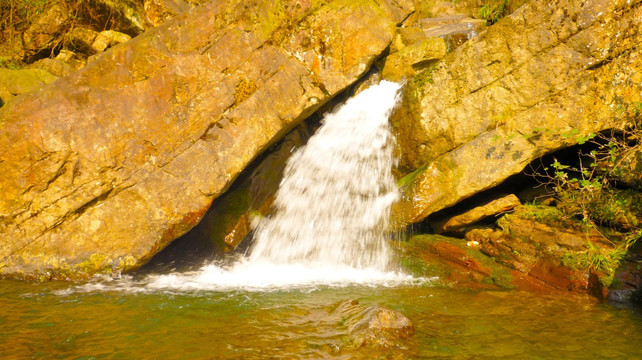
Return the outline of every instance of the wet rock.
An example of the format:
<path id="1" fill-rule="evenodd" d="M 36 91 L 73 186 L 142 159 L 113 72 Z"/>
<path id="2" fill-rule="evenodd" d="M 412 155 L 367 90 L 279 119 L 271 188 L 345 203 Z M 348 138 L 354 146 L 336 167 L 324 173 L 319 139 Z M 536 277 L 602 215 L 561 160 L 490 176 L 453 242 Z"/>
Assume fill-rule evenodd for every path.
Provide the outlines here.
<path id="1" fill-rule="evenodd" d="M 411 321 L 400 312 L 377 305 L 367 307 L 354 300 L 348 300 L 340 303 L 334 311 L 334 315 L 342 318 L 343 325 L 347 327 L 348 333 L 355 347 L 368 347 L 381 348 L 402 347 L 404 340 L 414 335 L 414 327 Z"/>
<path id="2" fill-rule="evenodd" d="M 279 187 L 287 160 L 292 154 L 295 149 L 305 144 L 311 133 L 308 128 L 307 124 L 303 123 L 288 134 L 285 138 L 267 152 L 254 167 L 250 167 L 242 173 L 232 187 L 221 196 L 214 200 L 210 208 L 201 221 L 192 231 L 198 232 L 198 236 L 206 238 L 217 249 L 227 251 L 235 249 L 251 231 L 253 218 L 266 216 L 274 199 L 274 195 Z"/>
<path id="3" fill-rule="evenodd" d="M 503 213 L 513 209 L 521 204 L 517 196 L 511 194 L 493 200 L 469 210 L 464 213 L 445 219 L 435 221 L 431 224 L 434 231 L 438 233 L 449 232 L 474 224 L 485 218 Z"/>
<path id="4" fill-rule="evenodd" d="M 98 272 L 120 271 L 137 268 L 167 244 L 197 224 L 215 198 L 226 190 L 245 166 L 339 92 L 358 79 L 391 42 L 395 29 L 394 16 L 384 8 L 395 7 L 396 2 L 340 0 L 314 3 L 258 1 L 254 3 L 210 2 L 109 50 L 83 68 L 40 89 L 37 94 L 26 94 L 0 107 L 0 187 L 4 190 L 0 202 L 0 270 L 3 276 L 30 277 L 45 273 L 58 278 L 81 277 Z"/>
<path id="5" fill-rule="evenodd" d="M 513 279 L 509 269 L 495 262 L 489 257 L 481 253 L 478 247 L 468 246 L 464 240 L 437 235 L 417 235 L 405 242 L 400 243 L 396 249 L 399 260 L 403 267 L 417 277 L 436 277 L 435 284 L 446 286 L 455 286 L 460 288 L 483 289 L 514 288 Z"/>
<path id="6" fill-rule="evenodd" d="M 440 18 L 421 19 L 419 23 L 423 30 L 426 37 L 435 37 L 443 39 L 447 48 L 447 52 L 451 52 L 468 40 L 476 36 L 486 28 L 486 20 L 474 19 L 459 14 L 457 15 Z"/>
<path id="7" fill-rule="evenodd" d="M 614 281 L 608 289 L 607 299 L 610 303 L 621 304 L 628 304 L 642 308 L 642 242 L 639 242 L 631 248 L 615 273 Z"/>
<path id="8" fill-rule="evenodd" d="M 399 224 L 418 222 L 432 213 L 452 205 L 479 192 L 496 186 L 512 175 L 521 172 L 527 164 L 545 154 L 577 143 L 590 133 L 596 133 L 605 129 L 622 128 L 632 121 L 633 104 L 642 100 L 642 57 L 636 46 L 642 39 L 641 3 L 637 1 L 617 2 L 566 0 L 553 3 L 542 0 L 533 0 L 464 44 L 439 62 L 436 66 L 417 75 L 404 88 L 403 103 L 391 118 L 401 156 L 400 171 L 411 174 L 403 182 L 407 184 L 403 199 L 393 211 Z"/>
<path id="9" fill-rule="evenodd" d="M 513 214 L 505 215 L 498 223 L 503 230 L 483 229 L 475 229 L 466 233 L 466 239 L 480 243 L 480 251 L 493 258 L 498 262 L 557 289 L 586 293 L 596 286 L 589 286 L 590 276 L 597 270 L 583 260 L 591 249 L 603 249 L 605 254 L 613 249 L 609 241 L 598 231 L 584 228 L 568 220 L 553 207 L 519 206 Z"/>

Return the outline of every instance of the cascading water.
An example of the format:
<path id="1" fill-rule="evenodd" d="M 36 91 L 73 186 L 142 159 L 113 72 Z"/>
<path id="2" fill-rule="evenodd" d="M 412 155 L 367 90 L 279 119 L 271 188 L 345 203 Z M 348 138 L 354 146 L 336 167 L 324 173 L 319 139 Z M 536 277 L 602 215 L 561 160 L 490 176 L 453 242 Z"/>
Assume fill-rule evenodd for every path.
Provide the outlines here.
<path id="1" fill-rule="evenodd" d="M 255 227 L 254 244 L 249 255 L 228 266 L 207 265 L 197 271 L 164 275 L 151 275 L 139 282 L 128 280 L 110 284 L 98 283 L 85 285 L 84 290 L 116 289 L 139 291 L 162 289 L 188 290 L 265 289 L 327 285 L 367 284 L 392 285 L 414 280 L 408 275 L 390 271 L 389 266 L 390 256 L 386 236 L 391 205 L 399 198 L 391 170 L 394 164 L 393 147 L 394 140 L 389 130 L 388 117 L 398 101 L 399 84 L 383 81 L 350 99 L 335 112 L 326 116 L 321 127 L 305 146 L 296 151 L 289 160 L 279 189 L 276 195 L 274 212 L 267 217 L 260 219 Z"/>
<path id="2" fill-rule="evenodd" d="M 287 264 L 307 264 L 313 266 L 350 266 L 354 268 L 371 268 L 383 271 L 387 269 L 389 257 L 387 244 L 384 234 L 387 229 L 390 207 L 398 198 L 396 186 L 391 170 L 394 163 L 392 136 L 389 129 L 388 118 L 398 99 L 399 84 L 383 81 L 346 102 L 338 111 L 325 116 L 323 125 L 304 147 L 298 150 L 289 160 L 275 200 L 275 211 L 273 215 L 260 221 L 255 232 L 255 244 L 251 251 L 250 262 L 263 262 Z"/>

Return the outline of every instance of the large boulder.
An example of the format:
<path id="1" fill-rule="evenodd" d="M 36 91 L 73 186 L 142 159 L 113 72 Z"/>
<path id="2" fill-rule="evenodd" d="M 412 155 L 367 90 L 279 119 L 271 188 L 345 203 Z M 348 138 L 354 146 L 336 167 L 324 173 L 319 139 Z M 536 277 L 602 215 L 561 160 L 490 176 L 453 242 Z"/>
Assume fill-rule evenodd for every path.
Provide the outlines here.
<path id="1" fill-rule="evenodd" d="M 408 175 L 402 182 L 404 189 L 403 199 L 394 211 L 398 224 L 416 223 L 432 213 L 499 184 L 513 174 L 521 172 L 528 163 L 547 153 L 584 141 L 591 134 L 607 129 L 622 129 L 635 117 L 635 104 L 642 99 L 642 55 L 638 45 L 642 40 L 642 1 L 563 0 L 559 1 L 533 0 L 458 48 L 435 65 L 414 77 L 404 88 L 404 103 L 391 118 L 401 153 L 400 171 Z"/>
<path id="2" fill-rule="evenodd" d="M 396 26 L 411 10 L 397 6 L 395 1 L 301 1 L 277 2 L 259 0 L 250 2 L 212 1 L 103 53 L 85 67 L 38 90 L 16 98 L 0 109 L 0 184 L 0 275 L 9 276 L 81 277 L 100 271 L 120 271 L 136 268 L 199 221 L 214 198 L 223 192 L 250 161 L 315 111 L 322 104 L 360 77 L 391 41 Z"/>

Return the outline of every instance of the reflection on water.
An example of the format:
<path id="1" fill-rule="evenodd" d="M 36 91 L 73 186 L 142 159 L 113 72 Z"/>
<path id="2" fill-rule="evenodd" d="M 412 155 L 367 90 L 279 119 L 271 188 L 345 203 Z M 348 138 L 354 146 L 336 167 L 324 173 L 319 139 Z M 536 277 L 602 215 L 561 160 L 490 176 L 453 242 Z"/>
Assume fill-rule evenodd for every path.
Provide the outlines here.
<path id="1" fill-rule="evenodd" d="M 163 359 L 257 359 L 280 358 L 292 359 L 311 358 L 352 359 L 392 358 L 435 359 L 637 359 L 642 357 L 642 319 L 627 311 L 593 303 L 589 299 L 567 296 L 540 296 L 519 292 L 470 292 L 424 286 L 402 285 L 394 288 L 359 286 L 336 288 L 320 287 L 301 290 L 278 290 L 269 292 L 233 291 L 152 292 L 138 293 L 115 291 L 88 292 L 62 291 L 71 287 L 66 283 L 32 284 L 0 280 L 0 358 Z M 332 306 L 340 301 L 355 298 L 365 305 L 378 304 L 400 310 L 414 322 L 416 336 L 394 349 L 381 350 L 352 347 L 342 323 L 330 315 Z"/>

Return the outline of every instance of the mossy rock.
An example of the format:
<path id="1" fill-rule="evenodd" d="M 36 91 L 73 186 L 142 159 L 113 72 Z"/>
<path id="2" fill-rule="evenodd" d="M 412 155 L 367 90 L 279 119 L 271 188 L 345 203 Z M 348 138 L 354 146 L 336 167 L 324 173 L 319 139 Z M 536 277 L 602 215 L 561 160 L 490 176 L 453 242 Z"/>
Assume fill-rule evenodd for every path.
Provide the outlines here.
<path id="1" fill-rule="evenodd" d="M 417 235 L 407 241 L 399 243 L 397 256 L 402 267 L 414 276 L 421 277 L 439 277 L 438 283 L 447 286 L 457 285 L 461 287 L 499 289 L 510 289 L 514 287 L 509 269 L 497 263 L 491 258 L 481 253 L 476 247 L 468 246 L 464 240 L 438 235 Z"/>
<path id="2" fill-rule="evenodd" d="M 39 69 L 6 69 L 0 68 L 0 88 L 4 88 L 6 92 L 10 93 L 12 95 L 17 95 L 33 91 L 48 83 L 55 81 L 57 77 L 46 71 Z"/>

